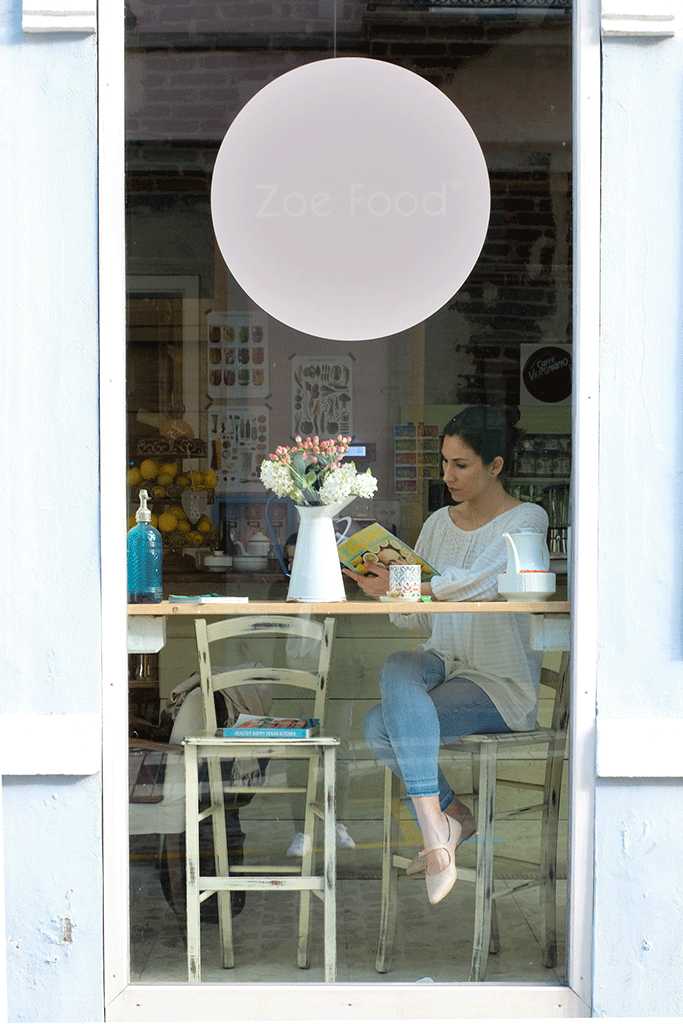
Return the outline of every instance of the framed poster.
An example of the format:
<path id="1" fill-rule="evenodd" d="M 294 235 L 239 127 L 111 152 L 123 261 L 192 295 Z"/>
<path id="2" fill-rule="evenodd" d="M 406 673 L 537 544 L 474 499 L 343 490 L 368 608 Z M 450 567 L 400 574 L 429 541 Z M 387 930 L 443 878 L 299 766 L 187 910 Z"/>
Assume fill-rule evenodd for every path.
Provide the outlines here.
<path id="1" fill-rule="evenodd" d="M 207 411 L 210 464 L 218 476 L 217 493 L 222 494 L 248 491 L 263 491 L 263 486 L 260 480 L 260 463 L 268 455 L 270 409 L 264 405 L 238 406 L 212 405 Z"/>
<path id="2" fill-rule="evenodd" d="M 326 356 L 296 357 L 292 358 L 292 435 L 326 438 L 333 437 L 340 433 L 346 435 L 352 434 L 353 419 L 352 410 L 352 377 L 353 359 L 348 356 Z"/>
<path id="3" fill-rule="evenodd" d="M 234 399 L 243 400 L 247 398 L 266 397 L 269 393 L 268 329 L 266 314 L 260 311 L 246 312 L 212 312 L 207 315 L 207 394 L 212 399 Z"/>

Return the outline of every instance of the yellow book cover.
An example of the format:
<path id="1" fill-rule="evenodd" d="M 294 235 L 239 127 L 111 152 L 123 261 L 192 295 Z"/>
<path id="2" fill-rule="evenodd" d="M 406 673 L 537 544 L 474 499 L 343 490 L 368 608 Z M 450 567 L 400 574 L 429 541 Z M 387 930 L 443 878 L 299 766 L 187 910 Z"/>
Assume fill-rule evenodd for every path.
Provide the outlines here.
<path id="1" fill-rule="evenodd" d="M 379 524 L 375 523 L 352 535 L 338 545 L 339 558 L 343 565 L 363 575 L 369 575 L 363 561 L 376 562 L 388 568 L 391 564 L 419 564 L 422 568 L 422 579 L 426 581 L 439 573 L 410 547 Z"/>

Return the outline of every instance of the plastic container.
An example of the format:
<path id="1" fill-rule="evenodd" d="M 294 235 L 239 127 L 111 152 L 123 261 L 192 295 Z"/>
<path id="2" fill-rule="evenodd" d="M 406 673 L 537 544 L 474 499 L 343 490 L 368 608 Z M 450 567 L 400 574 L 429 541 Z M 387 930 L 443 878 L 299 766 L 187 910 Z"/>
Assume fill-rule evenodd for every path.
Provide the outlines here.
<path id="1" fill-rule="evenodd" d="M 151 524 L 151 513 L 147 506 L 148 494 L 143 488 L 139 494 L 140 506 L 136 513 L 136 525 L 129 530 L 127 537 L 127 559 L 128 603 L 160 603 L 162 599 L 162 536 Z"/>

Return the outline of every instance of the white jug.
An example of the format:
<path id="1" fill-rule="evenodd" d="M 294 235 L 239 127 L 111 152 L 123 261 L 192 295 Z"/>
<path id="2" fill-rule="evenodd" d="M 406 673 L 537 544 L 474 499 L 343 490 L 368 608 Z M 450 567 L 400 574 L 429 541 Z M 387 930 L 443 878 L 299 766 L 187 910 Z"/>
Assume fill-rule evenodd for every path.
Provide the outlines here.
<path id="1" fill-rule="evenodd" d="M 507 533 L 503 535 L 506 542 L 508 555 L 507 562 L 507 574 L 511 575 L 527 571 L 548 571 L 550 567 L 550 558 L 545 536 L 529 528 L 522 528 L 516 533 L 511 535 Z"/>
<path id="2" fill-rule="evenodd" d="M 498 576 L 498 593 L 509 601 L 546 601 L 556 592 L 556 575 L 549 571 L 550 559 L 545 536 L 530 529 L 521 529 L 516 534 L 503 534 L 506 541 L 508 555 L 506 572 Z"/>

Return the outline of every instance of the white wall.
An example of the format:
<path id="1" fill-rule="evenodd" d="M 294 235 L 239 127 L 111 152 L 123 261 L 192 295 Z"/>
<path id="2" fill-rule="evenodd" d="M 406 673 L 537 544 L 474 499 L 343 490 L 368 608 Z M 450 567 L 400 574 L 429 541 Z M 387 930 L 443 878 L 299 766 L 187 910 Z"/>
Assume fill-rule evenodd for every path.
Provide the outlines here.
<path id="1" fill-rule="evenodd" d="M 603 160 L 602 327 L 600 345 L 600 554 L 598 588 L 598 785 L 596 800 L 594 1003 L 597 1016 L 680 1016 L 683 1011 L 683 843 L 680 825 L 683 806 L 683 758 L 669 746 L 680 742 L 682 730 L 663 726 L 662 719 L 683 719 L 683 531 L 681 291 L 683 40 L 679 31 L 673 38 L 606 37 L 603 41 Z"/>
<path id="2" fill-rule="evenodd" d="M 0 288 L 0 414 L 2 426 L 2 542 L 0 664 L 1 714 L 49 715 L 58 741 L 63 716 L 100 714 L 100 635 L 98 433 L 96 41 L 92 34 L 23 34 L 21 2 L 0 0 L 0 190 L 3 266 Z M 66 775 L 55 760 L 53 775 L 32 716 L 23 721 L 3 718 L 3 786 L 8 1012 L 9 1020 L 99 1020 L 102 1016 L 101 861 L 101 806 L 99 777 Z M 8 777 L 8 751 L 23 752 L 19 777 Z"/>

